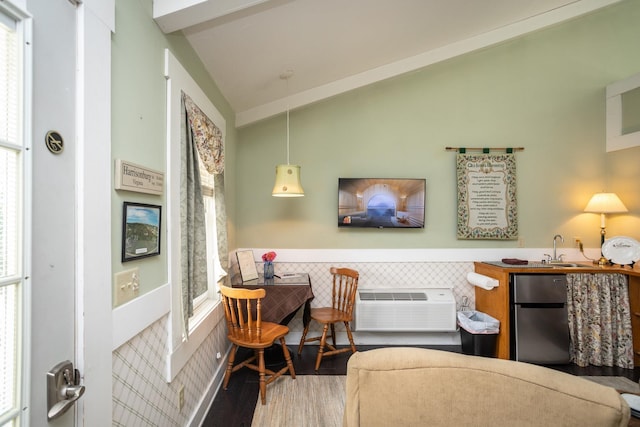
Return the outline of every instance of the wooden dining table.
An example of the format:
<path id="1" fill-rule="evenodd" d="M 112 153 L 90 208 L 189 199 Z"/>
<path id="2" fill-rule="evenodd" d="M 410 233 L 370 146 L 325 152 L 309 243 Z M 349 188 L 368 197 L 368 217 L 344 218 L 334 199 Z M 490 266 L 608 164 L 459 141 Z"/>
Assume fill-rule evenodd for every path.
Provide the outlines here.
<path id="1" fill-rule="evenodd" d="M 296 314 L 301 307 L 304 307 L 303 316 L 303 323 L 305 327 L 310 321 L 310 304 L 314 297 L 309 274 L 305 273 L 296 273 L 282 276 L 277 276 L 272 279 L 265 280 L 263 275 L 259 275 L 258 279 L 247 281 L 234 285 L 236 287 L 251 289 L 263 288 L 267 292 L 261 303 L 262 311 L 262 320 L 265 321 L 287 325 Z"/>

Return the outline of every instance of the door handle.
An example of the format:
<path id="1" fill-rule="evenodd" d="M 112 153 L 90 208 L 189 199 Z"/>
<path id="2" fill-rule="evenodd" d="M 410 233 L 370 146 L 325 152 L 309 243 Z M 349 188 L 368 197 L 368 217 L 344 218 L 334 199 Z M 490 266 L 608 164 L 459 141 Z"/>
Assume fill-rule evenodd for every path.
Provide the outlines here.
<path id="1" fill-rule="evenodd" d="M 47 396 L 48 410 L 47 417 L 49 421 L 57 418 L 66 412 L 85 392 L 85 387 L 80 384 L 80 376 L 78 370 L 73 368 L 73 364 L 69 361 L 65 361 L 58 364 L 47 373 Z"/>

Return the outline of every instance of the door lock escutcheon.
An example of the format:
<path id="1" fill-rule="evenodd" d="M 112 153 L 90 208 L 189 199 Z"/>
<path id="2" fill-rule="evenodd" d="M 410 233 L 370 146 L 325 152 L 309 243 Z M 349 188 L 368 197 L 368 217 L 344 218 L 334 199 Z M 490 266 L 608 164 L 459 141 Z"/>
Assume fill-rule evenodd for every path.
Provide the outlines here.
<path id="1" fill-rule="evenodd" d="M 57 418 L 63 414 L 84 394 L 85 388 L 80 382 L 80 375 L 78 370 L 74 368 L 72 363 L 68 360 L 58 364 L 47 373 L 47 398 L 48 410 L 47 417 L 49 421 Z"/>

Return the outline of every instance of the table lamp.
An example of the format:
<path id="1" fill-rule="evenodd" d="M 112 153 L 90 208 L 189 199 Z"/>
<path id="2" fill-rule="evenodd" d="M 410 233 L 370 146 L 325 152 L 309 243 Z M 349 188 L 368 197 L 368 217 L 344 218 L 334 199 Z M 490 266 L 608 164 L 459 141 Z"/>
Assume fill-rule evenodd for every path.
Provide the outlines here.
<path id="1" fill-rule="evenodd" d="M 584 210 L 585 212 L 598 213 L 601 215 L 601 226 L 600 224 L 601 232 L 601 248 L 604 243 L 606 234 L 605 225 L 605 215 L 609 213 L 621 213 L 628 212 L 628 210 L 618 196 L 614 193 L 596 193 L 591 198 Z M 608 261 L 601 252 L 601 257 L 598 261 L 598 265 L 604 265 L 608 263 Z"/>

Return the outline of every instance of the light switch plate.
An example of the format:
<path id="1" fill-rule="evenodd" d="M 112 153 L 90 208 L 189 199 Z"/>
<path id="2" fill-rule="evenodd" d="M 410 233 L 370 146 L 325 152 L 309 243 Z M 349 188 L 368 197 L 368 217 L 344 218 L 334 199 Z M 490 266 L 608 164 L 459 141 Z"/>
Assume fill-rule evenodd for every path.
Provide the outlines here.
<path id="1" fill-rule="evenodd" d="M 139 271 L 138 268 L 127 270 L 114 274 L 115 284 L 114 291 L 115 297 L 115 305 L 117 306 L 125 303 L 133 299 L 139 295 Z"/>

